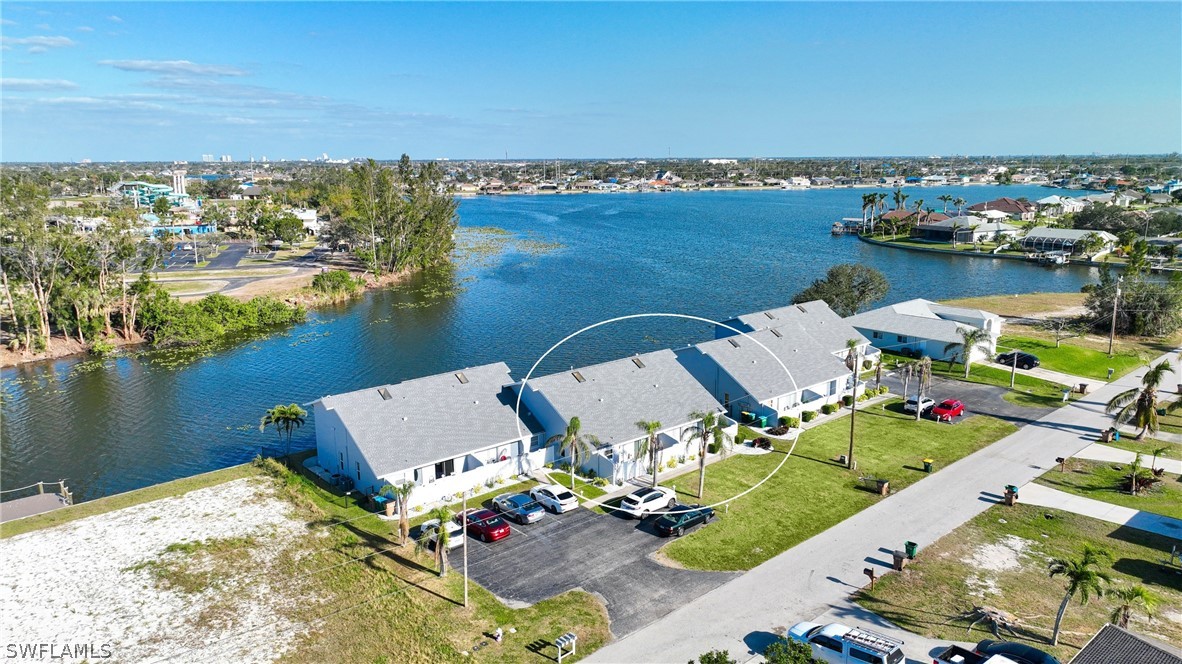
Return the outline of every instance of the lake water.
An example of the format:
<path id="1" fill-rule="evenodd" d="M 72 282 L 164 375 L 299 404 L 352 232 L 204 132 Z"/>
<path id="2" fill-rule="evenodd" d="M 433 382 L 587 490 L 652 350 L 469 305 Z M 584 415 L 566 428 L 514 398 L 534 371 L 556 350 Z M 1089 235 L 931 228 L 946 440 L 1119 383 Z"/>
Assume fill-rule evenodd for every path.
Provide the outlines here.
<path id="1" fill-rule="evenodd" d="M 1049 269 L 1014 261 L 956 258 L 873 246 L 828 232 L 834 220 L 860 214 L 860 190 L 752 191 L 475 198 L 460 202 L 462 227 L 496 226 L 512 232 L 516 238 L 498 252 L 483 242 L 453 269 L 419 275 L 398 289 L 373 293 L 347 305 L 315 311 L 305 323 L 259 338 L 231 340 L 215 351 L 144 352 L 105 360 L 67 359 L 4 370 L 0 438 L 3 488 L 67 478 L 79 499 L 89 499 L 244 462 L 266 447 L 279 448 L 275 431 L 258 432 L 262 411 L 278 403 L 305 403 L 319 396 L 502 360 L 521 378 L 539 355 L 565 335 L 605 318 L 645 312 L 685 313 L 716 320 L 785 303 L 834 263 L 859 262 L 881 269 L 893 284 L 882 304 L 913 297 L 944 298 L 985 294 L 1075 290 L 1098 277 L 1092 269 L 1073 267 Z M 679 320 L 650 318 L 599 328 L 562 347 L 539 369 L 549 372 L 711 337 L 706 325 Z M 1044 187 L 911 188 L 911 202 L 921 197 L 938 210 L 937 196 L 947 193 L 975 202 L 1001 196 L 1037 198 L 1059 192 Z M 295 435 L 294 447 L 312 447 L 314 438 L 311 422 Z M 440 404 L 439 417 L 447 417 L 446 404 Z"/>

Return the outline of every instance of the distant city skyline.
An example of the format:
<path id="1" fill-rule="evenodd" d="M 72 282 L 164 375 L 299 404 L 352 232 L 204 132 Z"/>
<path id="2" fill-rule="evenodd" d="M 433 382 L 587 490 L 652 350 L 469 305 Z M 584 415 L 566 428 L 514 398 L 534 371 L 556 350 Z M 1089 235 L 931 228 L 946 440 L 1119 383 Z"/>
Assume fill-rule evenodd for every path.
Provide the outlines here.
<path id="1" fill-rule="evenodd" d="M 3 4 L 3 161 L 217 161 L 230 154 L 236 162 L 329 157 L 496 159 L 923 156 L 1062 154 L 1158 154 L 1182 151 L 1182 6 L 1178 3 L 535 4 L 231 3 L 66 4 L 7 3 Z"/>

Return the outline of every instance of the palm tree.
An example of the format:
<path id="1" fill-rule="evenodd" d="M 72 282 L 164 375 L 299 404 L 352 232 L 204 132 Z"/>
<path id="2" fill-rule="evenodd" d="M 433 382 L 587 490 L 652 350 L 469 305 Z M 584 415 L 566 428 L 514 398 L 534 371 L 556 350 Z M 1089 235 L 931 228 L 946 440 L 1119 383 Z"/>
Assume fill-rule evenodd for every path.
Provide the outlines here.
<path id="1" fill-rule="evenodd" d="M 1078 593 L 1081 605 L 1086 605 L 1092 595 L 1099 597 L 1104 595 L 1103 583 L 1111 583 L 1111 577 L 1107 572 L 1095 568 L 1111 560 L 1111 556 L 1107 551 L 1086 545 L 1080 558 L 1053 558 L 1048 567 L 1050 578 L 1061 574 L 1068 582 L 1065 595 L 1056 615 L 1051 646 L 1057 646 L 1063 617 L 1072 598 Z"/>
<path id="2" fill-rule="evenodd" d="M 881 220 L 882 213 L 886 206 L 885 202 L 888 196 L 885 192 L 880 192 L 875 194 L 875 208 L 878 213 L 878 219 Z M 872 216 L 871 230 L 873 233 L 874 221 Z"/>
<path id="3" fill-rule="evenodd" d="M 923 219 L 924 217 L 923 212 L 924 199 L 917 199 L 915 203 L 915 224 L 917 225 L 923 223 Z"/>
<path id="4" fill-rule="evenodd" d="M 1171 446 L 1166 446 L 1155 448 L 1152 452 L 1152 463 L 1151 468 L 1156 471 L 1156 461 L 1159 456 L 1166 457 L 1171 450 Z"/>
<path id="5" fill-rule="evenodd" d="M 552 436 L 547 443 L 561 442 L 560 454 L 570 456 L 570 474 L 571 490 L 575 490 L 575 472 L 581 461 L 589 457 L 599 445 L 600 441 L 594 436 L 581 434 L 581 423 L 578 416 L 571 418 L 564 433 Z"/>
<path id="6" fill-rule="evenodd" d="M 1148 371 L 1142 379 L 1142 387 L 1129 389 L 1113 397 L 1106 406 L 1106 412 L 1112 414 L 1116 424 L 1129 424 L 1142 429 L 1135 437 L 1138 441 L 1147 433 L 1156 433 L 1159 429 L 1158 409 L 1163 408 L 1169 414 L 1182 407 L 1182 399 L 1169 403 L 1157 402 L 1158 389 L 1172 368 L 1169 362 L 1164 360 Z"/>
<path id="7" fill-rule="evenodd" d="M 259 431 L 263 431 L 269 426 L 274 426 L 282 441 L 285 436 L 287 442 L 285 462 L 290 466 L 290 445 L 293 431 L 304 424 L 307 412 L 297 404 L 293 403 L 285 406 L 280 404 L 266 411 L 260 422 Z"/>
<path id="8" fill-rule="evenodd" d="M 711 441 L 717 446 L 719 456 L 724 459 L 729 450 L 727 446 L 732 442 L 732 437 L 726 432 L 722 426 L 717 413 L 700 411 L 696 411 L 690 414 L 690 418 L 697 421 L 697 426 L 686 430 L 683 434 L 684 441 L 688 443 L 697 440 L 699 448 L 698 458 L 699 462 L 699 483 L 697 497 L 702 498 L 704 491 L 705 465 L 706 457 Z"/>
<path id="9" fill-rule="evenodd" d="M 958 217 L 952 221 L 951 232 L 952 248 L 956 249 L 958 245 L 958 237 L 959 231 L 962 227 Z"/>
<path id="10" fill-rule="evenodd" d="M 916 422 L 920 421 L 922 414 L 922 410 L 919 406 L 918 402 L 925 396 L 930 386 L 932 374 L 932 361 L 930 357 L 926 356 L 915 362 L 915 373 L 917 374 L 917 406 L 915 416 Z"/>
<path id="11" fill-rule="evenodd" d="M 441 578 L 446 576 L 450 534 L 446 526 L 448 522 L 454 515 L 452 511 L 443 505 L 434 509 L 427 514 L 428 520 L 435 519 L 439 521 L 434 548 L 435 559 L 438 567 L 438 573 Z M 425 548 L 430 545 L 429 534 L 423 532 L 417 543 L 420 548 Z"/>
<path id="12" fill-rule="evenodd" d="M 966 200 L 960 197 L 954 199 L 953 203 L 957 208 L 958 216 L 962 216 L 963 207 L 967 202 Z"/>
<path id="13" fill-rule="evenodd" d="M 660 461 L 660 449 L 657 438 L 657 432 L 662 426 L 659 421 L 637 421 L 636 427 L 645 433 L 645 438 L 640 442 L 637 456 L 647 455 L 651 470 L 652 480 L 651 487 L 656 488 Z"/>
<path id="14" fill-rule="evenodd" d="M 1136 497 L 1143 482 L 1145 482 L 1147 486 L 1152 483 L 1152 475 L 1151 471 L 1143 467 L 1143 454 L 1137 453 L 1134 460 L 1130 463 L 1128 477 L 1130 494 Z"/>
<path id="15" fill-rule="evenodd" d="M 961 347 L 965 371 L 964 378 L 968 379 L 971 366 L 972 356 L 975 351 L 979 350 L 986 354 L 990 352 L 989 344 L 993 341 L 991 333 L 985 329 L 965 326 L 958 329 L 963 342 L 947 344 L 945 348 L 946 353 L 955 348 Z"/>
<path id="16" fill-rule="evenodd" d="M 408 502 L 415 486 L 412 482 L 405 482 L 398 485 L 389 485 L 389 492 L 392 493 L 397 501 L 399 520 L 399 530 L 400 544 L 405 544 L 407 538 L 409 534 Z"/>
<path id="17" fill-rule="evenodd" d="M 874 193 L 862 194 L 862 215 L 863 227 L 867 226 L 867 211 L 871 210 L 871 216 L 876 200 L 876 196 Z"/>
<path id="18" fill-rule="evenodd" d="M 910 398 L 909 386 L 911 379 L 917 375 L 919 365 L 919 361 L 914 360 L 910 360 L 901 364 L 897 368 L 903 381 L 903 393 L 904 399 Z"/>
<path id="19" fill-rule="evenodd" d="M 891 193 L 895 204 L 895 209 L 903 211 L 905 202 L 909 195 L 902 192 L 901 188 L 896 187 L 896 189 Z"/>
<path id="20" fill-rule="evenodd" d="M 1119 602 L 1110 615 L 1109 622 L 1122 628 L 1127 628 L 1132 613 L 1135 608 L 1139 608 L 1151 620 L 1160 601 L 1157 596 L 1141 585 L 1109 590 L 1106 595 L 1115 599 Z"/>
<path id="21" fill-rule="evenodd" d="M 949 203 L 955 199 L 950 195 L 945 194 L 938 197 L 938 200 L 944 203 L 943 212 L 945 214 L 947 214 L 948 208 Z"/>
<path id="22" fill-rule="evenodd" d="M 848 339 L 846 343 L 847 353 L 845 363 L 851 372 L 851 385 L 849 449 L 847 459 L 847 468 L 854 470 L 855 418 L 857 410 L 857 391 L 860 363 L 858 341 L 854 339 Z"/>

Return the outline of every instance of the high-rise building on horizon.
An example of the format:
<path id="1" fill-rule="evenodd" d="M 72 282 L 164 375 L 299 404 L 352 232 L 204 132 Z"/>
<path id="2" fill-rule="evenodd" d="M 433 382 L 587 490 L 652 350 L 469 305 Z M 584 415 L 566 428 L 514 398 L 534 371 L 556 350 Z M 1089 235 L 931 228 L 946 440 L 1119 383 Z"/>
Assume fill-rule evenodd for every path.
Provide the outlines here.
<path id="1" fill-rule="evenodd" d="M 202 154 L 202 162 L 208 163 L 215 162 L 214 154 Z"/>
<path id="2" fill-rule="evenodd" d="M 219 160 L 223 163 L 229 163 L 233 161 L 231 155 L 226 154 L 222 154 Z"/>

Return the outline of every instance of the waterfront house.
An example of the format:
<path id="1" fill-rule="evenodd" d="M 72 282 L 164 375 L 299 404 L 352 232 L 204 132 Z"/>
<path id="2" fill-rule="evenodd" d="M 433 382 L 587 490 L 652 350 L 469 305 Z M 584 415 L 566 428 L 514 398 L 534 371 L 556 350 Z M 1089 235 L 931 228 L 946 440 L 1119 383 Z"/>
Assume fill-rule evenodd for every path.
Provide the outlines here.
<path id="1" fill-rule="evenodd" d="M 314 462 L 329 474 L 339 474 L 353 480 L 353 486 L 365 494 L 377 493 L 384 484 L 415 484 L 409 504 L 422 505 L 447 498 L 497 480 L 505 480 L 540 467 L 546 462 L 543 433 L 527 412 L 519 420 L 514 409 L 516 401 L 507 364 L 500 362 L 321 398 L 312 402 L 317 448 Z"/>
<path id="2" fill-rule="evenodd" d="M 722 412 L 721 404 L 682 367 L 673 351 L 666 349 L 531 379 L 517 386 L 523 402 L 544 429 L 546 438 L 562 435 L 572 418 L 579 417 L 582 434 L 596 437 L 601 443 L 591 456 L 580 464 L 584 470 L 617 483 L 648 473 L 645 456 L 640 453 L 640 445 L 645 435 L 635 424 L 639 421 L 659 421 L 662 425 L 657 437 L 662 462 L 689 463 L 688 457 L 696 452 L 696 444 L 685 444 L 683 435 L 698 423 L 689 414 L 693 412 Z M 558 455 L 558 442 L 548 449 Z M 736 425 L 726 422 L 733 435 Z"/>
<path id="3" fill-rule="evenodd" d="M 1104 231 L 1097 231 L 1085 229 L 1052 228 L 1041 226 L 1030 230 L 1020 241 L 1023 249 L 1036 252 L 1051 251 L 1065 251 L 1071 254 L 1083 253 L 1088 242 L 1088 238 L 1093 235 L 1101 241 L 1092 253 L 1094 255 L 1108 252 L 1114 248 L 1118 239 L 1115 235 Z"/>
<path id="4" fill-rule="evenodd" d="M 863 312 L 844 320 L 869 339 L 874 348 L 918 357 L 925 356 L 939 361 L 963 354 L 962 339 L 959 330 L 966 328 L 984 329 L 989 332 L 988 352 L 974 351 L 973 360 L 992 357 L 996 351 L 997 339 L 1002 335 L 1002 319 L 998 315 L 980 310 L 949 306 L 923 299 L 915 299 Z"/>
<path id="5" fill-rule="evenodd" d="M 1045 215 L 1055 217 L 1077 212 L 1082 211 L 1086 206 L 1086 204 L 1073 198 L 1064 196 L 1052 195 L 1036 201 L 1039 211 Z"/>
<path id="6" fill-rule="evenodd" d="M 918 224 L 912 233 L 917 237 L 928 240 L 948 242 L 952 241 L 955 233 L 955 242 L 972 243 L 995 240 L 999 237 L 1006 239 L 1015 237 L 1021 232 L 1017 226 L 972 215 L 956 216 L 933 222 Z"/>
<path id="7" fill-rule="evenodd" d="M 998 199 L 975 204 L 966 208 L 971 212 L 982 212 L 988 210 L 993 210 L 1005 213 L 1010 219 L 1022 221 L 1029 221 L 1034 219 L 1037 207 L 1028 201 L 1003 197 Z"/>
<path id="8" fill-rule="evenodd" d="M 747 314 L 722 322 L 727 327 L 716 326 L 716 339 L 677 351 L 679 361 L 726 409 L 730 417 L 743 420 L 743 413 L 765 418 L 770 426 L 781 416 L 798 416 L 803 410 L 818 410 L 822 404 L 835 403 L 853 390 L 850 369 L 844 364 L 849 352 L 847 340 L 856 341 L 856 352 L 874 361 L 877 355 L 866 338 L 830 309 L 826 303 L 820 300 Z"/>
<path id="9" fill-rule="evenodd" d="M 918 219 L 925 223 L 933 223 L 946 220 L 950 218 L 949 216 L 938 212 L 928 212 L 925 210 L 917 217 L 916 210 L 903 209 L 893 209 L 882 214 L 879 221 L 896 222 L 913 222 Z"/>

